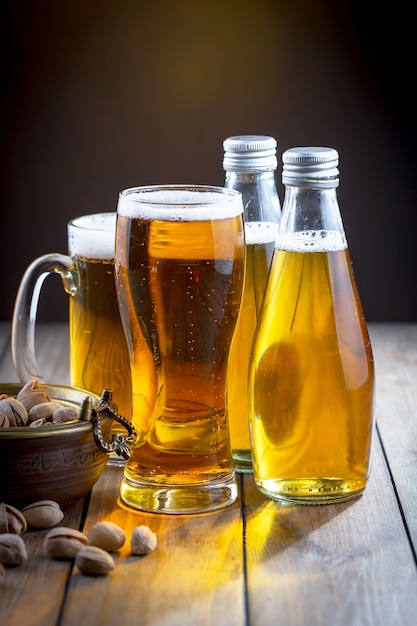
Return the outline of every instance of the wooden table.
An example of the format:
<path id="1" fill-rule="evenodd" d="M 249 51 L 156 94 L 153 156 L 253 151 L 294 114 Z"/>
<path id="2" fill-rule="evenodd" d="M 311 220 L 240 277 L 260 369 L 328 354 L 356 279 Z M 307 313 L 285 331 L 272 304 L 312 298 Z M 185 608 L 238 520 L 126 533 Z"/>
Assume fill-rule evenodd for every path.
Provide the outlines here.
<path id="1" fill-rule="evenodd" d="M 222 512 L 192 516 L 143 515 L 123 507 L 118 500 L 120 469 L 108 467 L 88 498 L 66 510 L 62 524 L 86 531 L 99 520 L 112 520 L 125 528 L 127 537 L 135 525 L 147 524 L 158 534 L 158 549 L 145 557 L 131 557 L 127 544 L 116 557 L 116 569 L 107 577 L 90 577 L 77 573 L 70 562 L 52 561 L 42 554 L 42 542 L 45 531 L 30 531 L 25 534 L 29 557 L 25 565 L 8 569 L 0 582 L 0 624 L 6 626 L 106 626 L 203 626 L 336 625 L 397 626 L 417 624 L 417 324 L 369 324 L 377 371 L 377 422 L 371 478 L 365 494 L 360 498 L 341 504 L 310 507 L 281 505 L 266 498 L 255 487 L 252 474 L 238 475 L 239 497 L 236 503 Z M 65 324 L 51 324 L 38 327 L 39 359 L 46 381 L 68 385 L 68 332 Z M 17 381 L 9 350 L 9 323 L 0 325 L 0 381 L 5 382 Z"/>

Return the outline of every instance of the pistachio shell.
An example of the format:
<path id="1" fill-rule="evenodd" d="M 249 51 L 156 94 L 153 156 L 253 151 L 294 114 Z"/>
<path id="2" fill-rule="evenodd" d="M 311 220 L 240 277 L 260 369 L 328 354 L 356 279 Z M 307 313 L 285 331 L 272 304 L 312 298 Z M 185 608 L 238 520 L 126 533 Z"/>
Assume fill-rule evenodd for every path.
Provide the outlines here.
<path id="1" fill-rule="evenodd" d="M 33 503 L 23 508 L 22 513 L 25 518 L 28 525 L 34 528 L 40 528 L 45 529 L 56 525 L 63 519 L 64 514 L 57 503 L 51 500 L 41 500 Z"/>
<path id="2" fill-rule="evenodd" d="M 80 550 L 88 544 L 88 539 L 83 533 L 74 529 L 62 527 L 57 527 L 48 532 L 44 539 L 44 548 L 46 553 L 51 557 L 57 559 L 69 559 L 74 558 Z"/>
<path id="3" fill-rule="evenodd" d="M 7 565 L 20 565 L 23 561 L 27 559 L 27 550 L 22 538 L 18 535 L 8 533 L 0 535 L 0 563 Z"/>
<path id="4" fill-rule="evenodd" d="M 47 421 L 52 419 L 54 411 L 62 406 L 59 402 L 53 401 L 43 402 L 39 404 L 32 406 L 28 413 L 29 417 L 29 422 L 35 421 L 35 420 L 43 418 Z"/>
<path id="5" fill-rule="evenodd" d="M 78 419 L 78 412 L 76 408 L 67 406 L 59 406 L 53 413 L 53 422 L 57 424 L 73 421 Z"/>
<path id="6" fill-rule="evenodd" d="M 115 569 L 115 564 L 114 560 L 110 554 L 101 548 L 94 546 L 87 546 L 79 551 L 75 559 L 75 564 L 79 571 L 85 574 L 96 575 L 104 575 Z"/>
<path id="7" fill-rule="evenodd" d="M 88 536 L 89 544 L 103 549 L 109 552 L 116 551 L 122 547 L 126 538 L 123 529 L 115 523 L 108 521 L 102 521 L 92 527 L 87 536 Z"/>
<path id="8" fill-rule="evenodd" d="M 46 418 L 41 418 L 34 420 L 35 421 L 29 423 L 28 426 L 34 428 L 42 426 L 47 423 L 45 419 Z"/>
<path id="9" fill-rule="evenodd" d="M 9 419 L 5 413 L 0 409 L 0 428 L 5 428 L 9 427 L 10 424 Z"/>
<path id="10" fill-rule="evenodd" d="M 34 391 L 23 395 L 19 398 L 20 402 L 24 405 L 28 413 L 32 407 L 38 404 L 50 401 L 50 399 L 48 395 L 41 391 Z"/>
<path id="11" fill-rule="evenodd" d="M 49 394 L 47 385 L 39 382 L 37 379 L 34 379 L 25 384 L 19 392 L 16 397 L 25 407 L 27 411 L 37 404 L 51 401 Z"/>
<path id="12" fill-rule="evenodd" d="M 17 509 L 11 505 L 4 503 L 0 503 L 0 532 L 19 535 L 25 532 L 27 528 L 27 523 L 25 518 L 21 512 Z"/>
<path id="13" fill-rule="evenodd" d="M 17 396 L 15 396 L 19 398 L 19 396 L 29 392 L 37 391 L 41 391 L 47 394 L 48 394 L 48 387 L 46 383 L 40 383 L 38 379 L 37 378 L 33 378 L 33 379 L 27 382 L 20 390 Z"/>
<path id="14" fill-rule="evenodd" d="M 155 549 L 157 544 L 157 536 L 148 526 L 142 525 L 135 528 L 132 533 L 131 538 L 131 550 L 132 554 L 137 555 L 144 555 L 149 553 Z"/>
<path id="15" fill-rule="evenodd" d="M 0 400 L 0 410 L 4 412 L 9 419 L 9 424 L 12 426 L 19 426 L 26 425 L 28 418 L 28 414 L 26 409 L 24 405 L 18 400 L 11 397 L 7 397 Z"/>

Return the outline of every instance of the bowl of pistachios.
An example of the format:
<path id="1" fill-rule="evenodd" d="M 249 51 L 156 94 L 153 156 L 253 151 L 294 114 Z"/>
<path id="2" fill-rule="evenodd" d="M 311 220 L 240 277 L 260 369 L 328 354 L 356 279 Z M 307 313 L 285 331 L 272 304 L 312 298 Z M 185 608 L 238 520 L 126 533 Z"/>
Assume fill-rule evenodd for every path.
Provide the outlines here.
<path id="1" fill-rule="evenodd" d="M 64 507 L 86 495 L 101 475 L 112 450 L 112 414 L 105 415 L 106 402 L 98 395 L 88 391 L 72 387 L 44 384 L 35 379 L 23 385 L 16 383 L 0 384 L 0 501 L 20 506 L 39 500 L 52 500 Z"/>

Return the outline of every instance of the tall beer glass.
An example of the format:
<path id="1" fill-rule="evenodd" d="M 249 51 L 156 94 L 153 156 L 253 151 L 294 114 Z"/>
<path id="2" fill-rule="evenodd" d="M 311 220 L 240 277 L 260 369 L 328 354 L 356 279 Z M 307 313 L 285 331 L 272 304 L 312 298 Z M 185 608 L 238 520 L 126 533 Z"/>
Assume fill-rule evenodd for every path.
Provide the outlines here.
<path id="1" fill-rule="evenodd" d="M 120 311 L 130 353 L 133 396 L 132 418 L 137 431 L 137 440 L 125 469 L 121 487 L 122 501 L 137 509 L 169 513 L 195 513 L 220 508 L 234 502 L 237 494 L 225 408 L 225 383 L 228 354 L 241 300 L 244 262 L 244 240 L 243 209 L 240 193 L 219 187 L 152 186 L 126 189 L 119 195 L 115 255 L 115 272 Z"/>
<path id="2" fill-rule="evenodd" d="M 70 221 L 67 226 L 69 254 L 47 254 L 33 261 L 23 276 L 16 299 L 12 328 L 12 349 L 15 366 L 21 381 L 25 382 L 33 377 L 43 379 L 36 360 L 34 339 L 36 315 L 41 286 L 45 277 L 52 273 L 59 273 L 65 289 L 69 295 L 70 359 L 70 379 L 71 385 L 101 394 L 104 388 L 113 389 L 113 400 L 117 405 L 118 411 L 125 419 L 130 419 L 131 401 L 131 388 L 129 355 L 118 308 L 114 279 L 114 247 L 116 212 L 80 216 Z"/>

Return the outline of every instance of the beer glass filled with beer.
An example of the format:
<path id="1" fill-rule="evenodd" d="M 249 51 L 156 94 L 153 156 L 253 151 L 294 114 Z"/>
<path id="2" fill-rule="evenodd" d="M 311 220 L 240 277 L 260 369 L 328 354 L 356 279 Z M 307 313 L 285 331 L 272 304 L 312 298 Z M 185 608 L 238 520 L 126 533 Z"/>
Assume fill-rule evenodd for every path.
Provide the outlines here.
<path id="1" fill-rule="evenodd" d="M 259 322 L 254 341 L 250 369 L 249 396 L 251 431 L 255 481 L 260 490 L 272 498 L 294 502 L 318 504 L 349 499 L 363 493 L 369 476 L 374 404 L 374 367 L 371 347 L 360 299 L 353 272 L 336 194 L 338 183 L 338 152 L 329 148 L 293 148 L 283 154 L 283 182 L 286 188 L 282 218 Z"/>
<path id="2" fill-rule="evenodd" d="M 233 502 L 237 496 L 227 420 L 225 414 L 225 387 L 227 360 L 240 304 L 244 269 L 244 233 L 242 200 L 238 192 L 215 187 L 177 185 L 130 188 L 119 195 L 115 250 L 116 280 L 120 311 L 130 352 L 133 396 L 132 419 L 137 431 L 137 440 L 125 469 L 121 487 L 122 501 L 136 509 L 169 513 L 191 513 L 220 508 Z"/>

